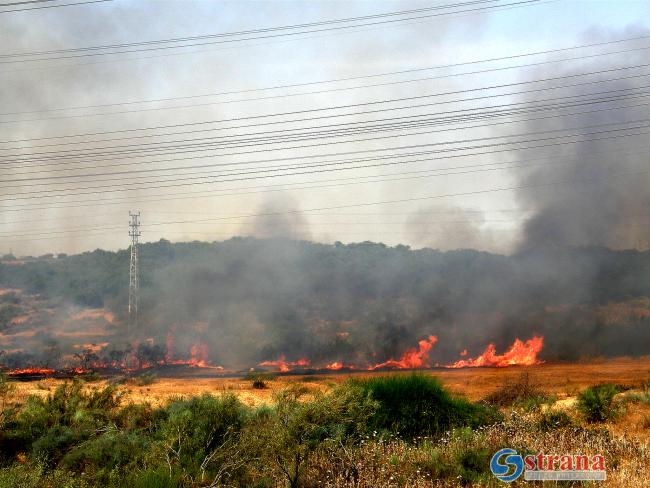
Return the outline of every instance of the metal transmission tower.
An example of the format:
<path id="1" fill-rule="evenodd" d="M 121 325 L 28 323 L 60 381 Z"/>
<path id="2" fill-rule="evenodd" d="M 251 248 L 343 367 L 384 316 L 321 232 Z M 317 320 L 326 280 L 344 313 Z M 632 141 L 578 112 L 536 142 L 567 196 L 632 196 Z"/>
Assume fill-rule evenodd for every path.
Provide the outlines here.
<path id="1" fill-rule="evenodd" d="M 131 220 L 129 234 L 131 238 L 131 243 L 129 285 L 129 303 L 128 307 L 129 321 L 129 326 L 131 330 L 137 327 L 138 321 L 139 282 L 139 264 L 138 239 L 141 234 L 139 229 L 140 223 L 140 213 L 135 213 L 129 212 Z"/>

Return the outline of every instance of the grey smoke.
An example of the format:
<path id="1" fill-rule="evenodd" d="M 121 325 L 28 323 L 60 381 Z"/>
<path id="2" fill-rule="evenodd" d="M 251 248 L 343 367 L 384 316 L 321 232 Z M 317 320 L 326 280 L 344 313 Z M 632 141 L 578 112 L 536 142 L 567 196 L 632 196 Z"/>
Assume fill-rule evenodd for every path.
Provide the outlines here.
<path id="1" fill-rule="evenodd" d="M 641 135 L 561 146 L 552 150 L 524 151 L 526 157 L 551 157 L 551 164 L 534 166 L 520 173 L 520 184 L 531 187 L 518 192 L 522 206 L 534 209 L 534 215 L 525 223 L 520 248 L 524 250 L 540 246 L 597 245 L 620 249 L 640 248 L 647 249 L 650 236 L 649 216 L 650 200 L 650 180 L 647 136 Z M 647 116 L 647 98 L 633 98 L 638 91 L 631 91 L 623 100 L 592 106 L 598 108 L 627 106 L 627 108 L 575 116 L 564 115 L 575 110 L 560 110 L 554 118 L 521 124 L 516 132 L 529 132 L 559 129 L 571 133 L 577 132 L 572 128 L 642 120 Z M 558 71 L 539 70 L 530 77 L 560 76 L 627 66 L 642 65 L 650 62 L 650 56 L 646 49 L 619 56 L 608 56 L 582 63 L 580 67 Z M 632 89 L 648 84 L 645 76 L 636 78 L 554 91 L 559 95 L 582 95 L 599 91 Z M 620 38 L 647 35 L 650 30 L 634 26 L 625 32 L 591 32 L 584 38 L 585 42 L 600 42 Z M 648 67 L 590 76 L 589 80 L 601 80 L 635 74 L 648 74 Z M 536 94 L 522 99 L 523 102 L 534 102 Z M 613 126 L 583 130 L 590 131 L 617 128 Z"/>

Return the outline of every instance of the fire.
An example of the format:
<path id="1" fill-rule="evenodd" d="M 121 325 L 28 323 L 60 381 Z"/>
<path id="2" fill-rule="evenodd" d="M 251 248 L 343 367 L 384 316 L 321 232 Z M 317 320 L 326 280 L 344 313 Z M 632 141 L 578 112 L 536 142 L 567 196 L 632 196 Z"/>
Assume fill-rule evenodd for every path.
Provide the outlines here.
<path id="1" fill-rule="evenodd" d="M 259 366 L 266 367 L 276 367 L 281 372 L 289 372 L 294 367 L 307 367 L 310 365 L 310 361 L 307 359 L 299 359 L 295 361 L 291 361 L 287 362 L 285 355 L 281 355 L 278 360 L 272 361 L 264 361 L 260 363 L 259 362 Z"/>
<path id="2" fill-rule="evenodd" d="M 517 338 L 509 349 L 501 355 L 496 354 L 496 348 L 494 344 L 489 344 L 483 353 L 475 358 L 471 358 L 464 360 L 460 360 L 448 366 L 450 368 L 477 367 L 487 366 L 498 367 L 502 367 L 516 365 L 533 365 L 542 363 L 537 357 L 543 346 L 543 336 L 536 336 L 524 342 Z"/>
<path id="3" fill-rule="evenodd" d="M 27 368 L 15 369 L 9 370 L 7 374 L 10 376 L 31 375 L 50 375 L 55 373 L 56 371 L 52 369 L 48 368 L 40 368 L 34 367 L 32 368 Z"/>
<path id="4" fill-rule="evenodd" d="M 194 365 L 198 367 L 206 367 L 208 364 L 208 348 L 207 344 L 203 343 L 195 343 L 191 348 L 190 353 L 191 355 L 190 364 Z"/>
<path id="5" fill-rule="evenodd" d="M 427 367 L 429 367 L 429 352 L 438 340 L 436 336 L 431 335 L 426 339 L 420 340 L 417 349 L 413 348 L 406 351 L 402 356 L 400 360 L 395 360 L 391 359 L 387 361 L 370 367 L 369 370 L 374 370 L 382 368 L 413 369 Z"/>
<path id="6" fill-rule="evenodd" d="M 325 369 L 331 370 L 333 371 L 337 371 L 345 367 L 343 364 L 344 363 L 336 362 L 332 362 L 334 363 L 327 364 L 325 367 Z"/>

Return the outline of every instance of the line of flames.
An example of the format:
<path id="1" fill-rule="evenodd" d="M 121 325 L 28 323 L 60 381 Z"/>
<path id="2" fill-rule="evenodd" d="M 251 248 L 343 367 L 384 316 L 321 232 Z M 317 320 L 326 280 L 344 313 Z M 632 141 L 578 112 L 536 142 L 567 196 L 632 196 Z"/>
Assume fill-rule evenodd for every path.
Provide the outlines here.
<path id="1" fill-rule="evenodd" d="M 429 356 L 430 351 L 438 341 L 437 336 L 431 335 L 426 339 L 420 340 L 417 348 L 408 349 L 399 359 L 390 359 L 383 362 L 362 367 L 337 361 L 321 366 L 312 365 L 309 359 L 303 358 L 288 362 L 283 354 L 276 360 L 263 361 L 257 365 L 264 367 L 274 367 L 280 372 L 289 372 L 297 368 L 306 369 L 335 371 L 344 370 L 363 370 L 372 371 L 384 369 L 419 369 L 432 367 Z M 535 336 L 530 339 L 523 341 L 517 338 L 509 348 L 502 354 L 497 354 L 495 344 L 490 343 L 481 354 L 473 358 L 461 359 L 450 364 L 441 365 L 436 362 L 435 366 L 453 369 L 461 368 L 480 367 L 530 366 L 543 363 L 538 357 L 543 347 L 544 338 L 540 336 Z M 466 349 L 459 354 L 462 358 L 469 354 Z"/>
<path id="2" fill-rule="evenodd" d="M 288 361 L 284 355 L 275 360 L 269 360 L 258 363 L 259 367 L 272 368 L 284 373 L 300 369 L 336 371 L 345 370 L 361 370 L 372 371 L 390 369 L 418 369 L 431 367 L 429 353 L 438 341 L 437 336 L 431 335 L 425 339 L 419 340 L 417 348 L 410 348 L 398 359 L 392 359 L 376 364 L 361 367 L 337 361 L 321 366 L 313 366 L 307 357 Z M 529 366 L 542 363 L 538 356 L 543 347 L 544 340 L 543 336 L 536 336 L 524 341 L 517 338 L 505 352 L 498 355 L 494 344 L 488 344 L 482 354 L 472 358 L 462 359 L 446 365 L 435 364 L 435 366 L 453 369 L 475 367 L 503 367 L 519 365 Z M 191 347 L 189 359 L 172 359 L 169 346 L 168 353 L 164 360 L 156 364 L 140 363 L 136 368 L 126 363 L 92 364 L 90 369 L 80 368 L 67 368 L 61 371 L 70 374 L 83 374 L 92 369 L 118 369 L 126 371 L 135 371 L 161 365 L 185 365 L 193 367 L 224 369 L 220 367 L 211 365 L 208 360 L 208 348 L 206 344 L 198 343 Z M 52 375 L 58 372 L 50 368 L 27 367 L 8 371 L 9 375 Z M 468 355 L 467 350 L 463 350 L 459 355 L 463 357 Z"/>

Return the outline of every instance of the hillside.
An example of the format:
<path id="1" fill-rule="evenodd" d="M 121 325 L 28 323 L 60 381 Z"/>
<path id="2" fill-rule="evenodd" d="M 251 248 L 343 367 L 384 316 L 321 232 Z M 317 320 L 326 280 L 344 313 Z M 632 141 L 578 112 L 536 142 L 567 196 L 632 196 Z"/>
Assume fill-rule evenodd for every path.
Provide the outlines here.
<path id="1" fill-rule="evenodd" d="M 492 342 L 500 353 L 516 340 L 544 336 L 543 361 L 572 360 L 590 357 L 646 354 L 650 331 L 650 253 L 592 248 L 544 248 L 508 257 L 470 250 L 446 252 L 370 243 L 325 245 L 305 242 L 235 238 L 224 242 L 171 243 L 163 240 L 141 246 L 141 309 L 139 329 L 130 336 L 126 334 L 125 316 L 128 292 L 128 250 L 113 252 L 98 250 L 77 255 L 4 260 L 0 266 L 0 329 L 0 348 L 5 350 L 4 360 L 18 358 L 16 362 L 39 362 L 47 352 L 58 351 L 46 361 L 51 364 L 89 347 L 114 357 L 135 344 L 147 344 L 145 353 L 152 361 L 189 358 L 231 368 L 246 368 L 260 363 L 297 362 L 305 358 L 313 365 L 369 365 L 398 358 L 430 335 L 438 338 L 422 365 L 443 364 L 479 354 Z"/>

